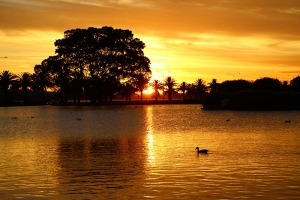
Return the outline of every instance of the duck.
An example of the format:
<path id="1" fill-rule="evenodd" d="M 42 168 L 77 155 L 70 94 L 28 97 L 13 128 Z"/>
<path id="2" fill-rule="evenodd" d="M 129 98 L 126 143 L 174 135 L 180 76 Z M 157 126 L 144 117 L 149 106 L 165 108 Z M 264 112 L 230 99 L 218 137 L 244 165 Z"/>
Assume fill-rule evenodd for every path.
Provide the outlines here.
<path id="1" fill-rule="evenodd" d="M 290 123 L 291 122 L 290 119 L 288 120 L 286 120 L 285 123 Z"/>
<path id="2" fill-rule="evenodd" d="M 231 119 L 226 119 L 227 122 L 231 121 L 229 120 Z"/>
<path id="3" fill-rule="evenodd" d="M 196 147 L 195 151 L 196 149 L 197 151 L 197 153 L 200 154 L 201 153 L 205 154 L 209 151 L 206 149 L 201 149 L 200 151 L 199 147 Z"/>

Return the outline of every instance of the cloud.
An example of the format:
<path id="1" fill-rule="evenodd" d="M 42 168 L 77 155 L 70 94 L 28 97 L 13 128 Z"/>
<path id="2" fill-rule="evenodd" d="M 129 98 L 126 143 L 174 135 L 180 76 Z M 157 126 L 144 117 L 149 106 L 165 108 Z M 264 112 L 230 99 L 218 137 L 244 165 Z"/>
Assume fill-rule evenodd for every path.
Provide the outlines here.
<path id="1" fill-rule="evenodd" d="M 300 28 L 299 24 L 300 14 L 300 1 L 290 0 L 266 0 L 262 1 L 244 0 L 163 0 L 147 0 L 141 1 L 133 0 L 50 0 L 1 0 L 0 5 L 0 41 L 2 45 L 0 53 L 4 54 L 8 50 L 18 52 L 18 46 L 31 44 L 36 48 L 24 49 L 31 53 L 43 51 L 46 57 L 54 54 L 54 41 L 63 37 L 63 32 L 70 29 L 81 28 L 109 26 L 116 28 L 129 29 L 146 44 L 146 54 L 157 67 L 153 69 L 162 71 L 167 69 L 176 75 L 189 76 L 190 71 L 184 69 L 192 69 L 193 77 L 204 75 L 210 80 L 215 75 L 234 73 L 243 66 L 247 73 L 259 69 L 261 74 L 266 72 L 263 68 L 271 70 L 284 67 L 288 71 L 296 71 L 300 64 L 299 52 L 300 46 Z M 49 38 L 43 45 L 41 50 L 41 38 Z M 226 66 L 223 71 L 215 69 Z M 35 65 L 41 61 L 35 60 Z M 12 40 L 17 43 L 12 45 Z"/>
<path id="2" fill-rule="evenodd" d="M 0 24 L 1 30 L 16 29 L 48 29 L 65 30 L 70 28 L 85 27 L 93 25 L 97 26 L 108 25 L 147 31 L 158 30 L 162 32 L 175 33 L 181 32 L 206 33 L 233 35 L 267 35 L 270 37 L 289 37 L 292 39 L 299 39 L 300 35 L 300 28 L 297 21 L 300 17 L 300 3 L 291 0 L 283 1 L 252 1 L 248 0 L 240 1 L 237 0 L 227 1 L 202 0 L 198 1 L 193 0 L 183 1 L 145 1 L 125 0 L 98 1 L 94 0 L 84 1 L 73 1 L 69 0 L 61 1 L 48 1 L 44 0 L 34 1 L 14 1 L 2 1 L 0 4 L 3 10 L 0 14 L 1 20 Z"/>

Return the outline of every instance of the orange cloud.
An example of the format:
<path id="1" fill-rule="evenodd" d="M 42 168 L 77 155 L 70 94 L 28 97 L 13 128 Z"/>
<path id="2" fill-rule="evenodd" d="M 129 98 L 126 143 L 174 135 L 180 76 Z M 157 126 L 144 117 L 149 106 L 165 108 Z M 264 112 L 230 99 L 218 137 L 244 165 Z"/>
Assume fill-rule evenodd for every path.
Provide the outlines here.
<path id="1" fill-rule="evenodd" d="M 300 60 L 299 56 L 300 42 L 300 29 L 299 25 L 300 13 L 300 2 L 292 0 L 267 0 L 263 1 L 243 0 L 233 0 L 229 1 L 221 0 L 191 0 L 181 1 L 177 0 L 171 1 L 149 0 L 142 1 L 132 0 L 110 0 L 106 1 L 96 0 L 81 1 L 69 0 L 1 0 L 0 5 L 1 9 L 0 16 L 0 40 L 1 44 L 0 54 L 9 57 L 8 52 L 14 60 L 0 60 L 0 70 L 6 69 L 17 72 L 26 70 L 31 71 L 33 66 L 54 53 L 54 41 L 63 37 L 63 32 L 68 29 L 93 27 L 112 26 L 116 28 L 130 29 L 139 38 L 146 43 L 145 53 L 152 63 L 152 69 L 156 77 L 171 75 L 179 81 L 186 81 L 190 82 L 198 78 L 202 78 L 209 81 L 214 77 L 221 81 L 230 78 L 231 74 L 241 74 L 241 78 L 253 79 L 268 76 L 285 79 L 287 74 L 282 71 L 299 72 Z M 41 57 L 32 56 L 37 55 Z"/>

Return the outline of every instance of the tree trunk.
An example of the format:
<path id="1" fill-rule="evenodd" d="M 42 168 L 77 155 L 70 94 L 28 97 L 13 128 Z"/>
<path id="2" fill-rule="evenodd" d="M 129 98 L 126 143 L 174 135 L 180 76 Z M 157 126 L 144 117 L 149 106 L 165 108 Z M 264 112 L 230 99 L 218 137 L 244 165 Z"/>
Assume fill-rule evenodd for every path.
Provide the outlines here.
<path id="1" fill-rule="evenodd" d="M 24 88 L 24 103 L 27 104 L 27 88 Z"/>
<path id="2" fill-rule="evenodd" d="M 7 102 L 8 96 L 8 91 L 5 87 L 3 90 L 3 95 L 4 93 L 3 98 L 4 104 L 8 103 Z"/>
<path id="3" fill-rule="evenodd" d="M 46 89 L 42 88 L 42 103 L 45 103 L 45 90 Z"/>
<path id="4" fill-rule="evenodd" d="M 169 91 L 168 94 L 168 100 L 171 101 L 172 99 L 172 92 Z"/>
<path id="5" fill-rule="evenodd" d="M 78 103 L 80 103 L 80 91 L 79 93 L 78 91 L 77 96 Z"/>

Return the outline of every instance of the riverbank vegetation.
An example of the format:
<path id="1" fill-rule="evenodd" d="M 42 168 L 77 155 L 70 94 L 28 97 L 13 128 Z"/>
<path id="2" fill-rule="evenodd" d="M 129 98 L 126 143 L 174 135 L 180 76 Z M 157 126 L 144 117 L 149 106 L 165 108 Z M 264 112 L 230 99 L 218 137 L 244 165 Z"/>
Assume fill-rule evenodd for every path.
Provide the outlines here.
<path id="1" fill-rule="evenodd" d="M 151 80 L 150 59 L 145 56 L 143 50 L 146 46 L 140 39 L 136 38 L 130 30 L 116 29 L 111 27 L 93 28 L 84 29 L 65 30 L 64 38 L 55 41 L 55 55 L 45 59 L 39 64 L 35 65 L 33 74 L 26 72 L 19 74 L 14 74 L 7 70 L 0 72 L 0 106 L 15 105 L 29 105 L 51 103 L 65 105 L 72 104 L 88 104 L 92 105 L 105 104 L 115 101 L 121 104 L 127 104 L 119 101 L 129 102 L 133 100 L 146 101 L 152 103 L 163 100 L 169 103 L 202 103 L 204 109 L 236 109 L 275 108 L 279 106 L 283 108 L 298 108 L 300 104 L 300 76 L 296 77 L 289 82 L 281 82 L 277 79 L 266 77 L 253 81 L 243 80 L 228 80 L 218 84 L 215 78 L 209 84 L 200 78 L 191 83 L 184 82 L 178 83 L 175 78 L 170 76 L 162 80 Z M 153 88 L 152 93 L 145 93 L 148 87 Z"/>

